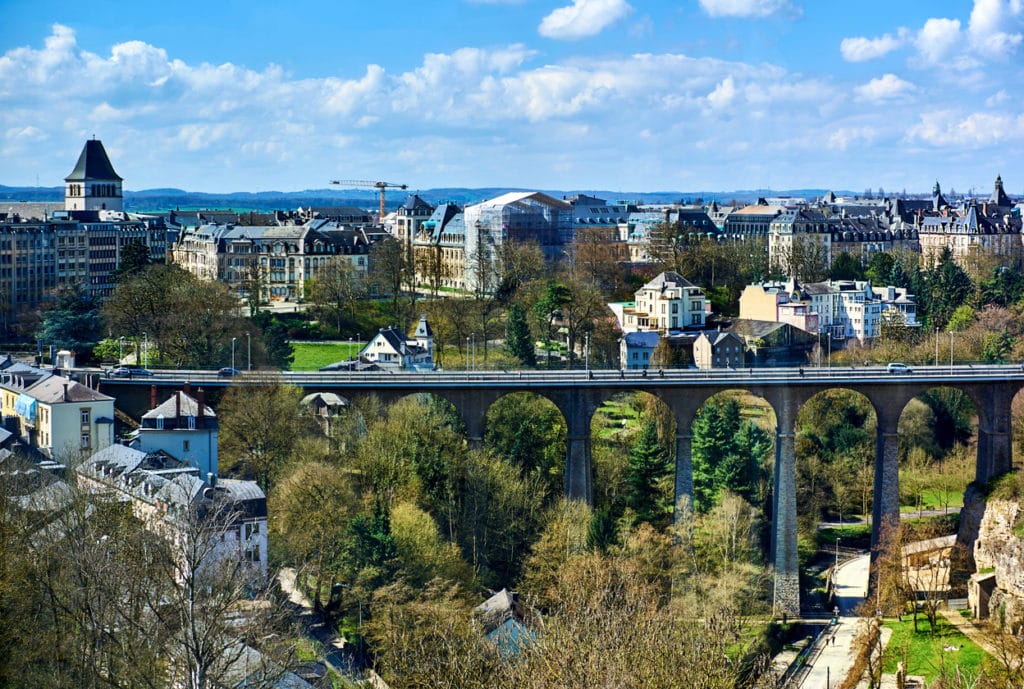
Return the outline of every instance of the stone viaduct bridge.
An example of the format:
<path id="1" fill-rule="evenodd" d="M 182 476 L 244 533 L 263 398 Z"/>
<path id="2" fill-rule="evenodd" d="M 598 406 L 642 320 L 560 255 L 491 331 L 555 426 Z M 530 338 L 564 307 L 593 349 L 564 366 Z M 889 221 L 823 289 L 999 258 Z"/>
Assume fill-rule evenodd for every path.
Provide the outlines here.
<path id="1" fill-rule="evenodd" d="M 905 406 L 916 396 L 934 387 L 953 387 L 964 391 L 973 400 L 978 418 L 976 481 L 982 484 L 1012 468 L 1011 401 L 1024 384 L 1024 370 L 1016 366 L 917 367 L 911 374 L 891 374 L 883 367 L 780 369 L 627 371 L 509 372 L 437 372 L 416 374 L 376 372 L 287 372 L 274 375 L 309 392 L 330 391 L 346 396 L 374 394 L 387 403 L 411 394 L 429 393 L 450 401 L 464 420 L 469 445 L 482 444 L 487 408 L 502 396 L 514 392 L 531 392 L 549 399 L 561 411 L 567 426 L 565 493 L 573 498 L 591 501 L 591 421 L 595 410 L 611 397 L 624 392 L 645 391 L 664 401 L 676 419 L 675 504 L 693 497 L 691 427 L 697 411 L 713 395 L 728 390 L 744 390 L 765 400 L 775 412 L 776 426 L 771 555 L 774 567 L 774 605 L 777 613 L 800 614 L 797 538 L 795 423 L 801 406 L 821 391 L 843 388 L 861 393 L 872 403 L 877 419 L 872 543 L 877 543 L 881 523 L 899 520 L 898 464 L 898 421 Z M 210 371 L 162 371 L 150 377 L 100 379 L 100 389 L 118 398 L 118 407 L 136 416 L 147 410 L 155 386 L 161 400 L 186 384 L 211 391 L 231 385 L 245 385 L 250 377 L 220 378 Z"/>

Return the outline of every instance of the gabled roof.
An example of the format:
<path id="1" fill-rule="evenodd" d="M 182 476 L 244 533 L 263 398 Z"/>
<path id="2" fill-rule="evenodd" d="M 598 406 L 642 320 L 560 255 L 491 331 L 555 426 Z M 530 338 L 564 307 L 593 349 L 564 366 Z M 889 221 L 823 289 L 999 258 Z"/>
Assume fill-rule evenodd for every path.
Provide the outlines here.
<path id="1" fill-rule="evenodd" d="M 198 401 L 181 391 L 176 391 L 173 395 L 161 404 L 143 415 L 142 419 L 159 418 L 175 418 L 179 415 L 183 417 L 198 416 Z M 216 417 L 214 410 L 208 405 L 204 405 L 203 417 Z M 180 411 L 177 403 L 176 398 L 180 398 Z"/>
<path id="2" fill-rule="evenodd" d="M 401 207 L 403 209 L 409 211 L 433 211 L 434 207 L 416 194 L 409 194 Z"/>
<path id="3" fill-rule="evenodd" d="M 694 287 L 694 285 L 688 281 L 675 271 L 666 271 L 661 273 L 640 289 L 665 290 L 666 288 L 685 287 Z"/>
<path id="4" fill-rule="evenodd" d="M 26 388 L 25 392 L 40 402 L 50 404 L 66 402 L 113 401 L 114 398 L 103 394 L 84 385 L 60 376 L 51 375 Z"/>
<path id="5" fill-rule="evenodd" d="M 97 139 L 91 139 L 86 142 L 74 169 L 65 179 L 65 182 L 94 180 L 109 181 L 113 180 L 122 181 L 122 179 L 114 170 L 101 141 Z"/>

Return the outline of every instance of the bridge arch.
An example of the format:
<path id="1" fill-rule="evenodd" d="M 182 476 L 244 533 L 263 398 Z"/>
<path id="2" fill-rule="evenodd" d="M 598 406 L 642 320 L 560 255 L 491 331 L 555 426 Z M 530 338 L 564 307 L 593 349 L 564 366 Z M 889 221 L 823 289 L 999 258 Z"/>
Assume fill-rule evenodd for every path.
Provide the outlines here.
<path id="1" fill-rule="evenodd" d="M 547 490 L 547 499 L 555 498 L 564 488 L 567 424 L 562 412 L 549 398 L 540 393 L 528 391 L 519 391 L 502 394 L 484 410 L 483 437 L 483 446 L 495 450 L 526 475 L 533 475 L 543 483 Z"/>

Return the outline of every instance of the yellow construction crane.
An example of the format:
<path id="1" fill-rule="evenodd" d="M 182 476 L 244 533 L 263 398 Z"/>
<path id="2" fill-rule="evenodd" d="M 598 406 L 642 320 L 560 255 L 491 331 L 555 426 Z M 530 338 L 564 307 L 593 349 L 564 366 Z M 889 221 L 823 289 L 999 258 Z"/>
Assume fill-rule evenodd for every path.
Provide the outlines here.
<path id="1" fill-rule="evenodd" d="M 357 180 L 331 180 L 331 184 L 349 187 L 366 187 L 379 189 L 379 222 L 383 223 L 386 215 L 385 200 L 386 189 L 390 188 L 407 189 L 409 185 L 379 181 Z"/>

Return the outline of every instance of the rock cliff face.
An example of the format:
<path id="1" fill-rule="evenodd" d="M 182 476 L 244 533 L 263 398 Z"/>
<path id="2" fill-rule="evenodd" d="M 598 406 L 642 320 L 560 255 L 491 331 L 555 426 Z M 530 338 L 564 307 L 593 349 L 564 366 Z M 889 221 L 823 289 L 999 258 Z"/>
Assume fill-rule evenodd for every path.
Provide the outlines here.
<path id="1" fill-rule="evenodd" d="M 969 588 L 970 607 L 978 617 L 994 617 L 1015 633 L 1024 628 L 1024 538 L 1015 534 L 1014 529 L 1021 511 L 1021 504 L 1016 500 L 990 499 L 986 502 L 981 497 L 981 517 L 977 520 L 979 495 L 966 500 L 961 524 L 960 541 L 970 543 L 968 537 L 973 529 L 971 523 L 976 520 L 977 526 L 973 547 L 976 574 L 972 578 Z"/>

